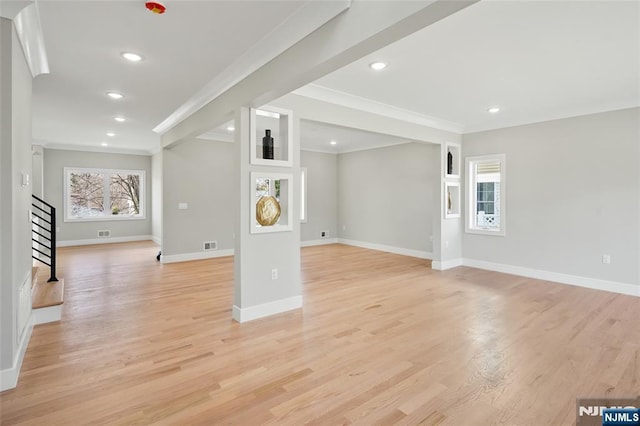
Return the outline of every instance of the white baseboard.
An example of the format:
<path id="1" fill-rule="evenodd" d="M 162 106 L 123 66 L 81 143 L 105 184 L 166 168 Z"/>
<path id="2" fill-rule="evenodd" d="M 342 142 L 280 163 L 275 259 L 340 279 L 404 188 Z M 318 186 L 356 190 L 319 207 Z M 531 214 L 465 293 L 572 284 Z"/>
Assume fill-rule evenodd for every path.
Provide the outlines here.
<path id="1" fill-rule="evenodd" d="M 528 268 L 517 266 L 501 264 L 465 258 L 463 261 L 464 266 L 516 275 L 543 280 L 593 289 L 640 297 L 640 285 L 636 285 L 597 279 Z"/>
<path id="2" fill-rule="evenodd" d="M 300 246 L 303 247 L 318 246 L 323 245 L 334 244 L 338 243 L 338 239 L 336 238 L 325 238 L 323 239 L 313 240 L 301 241 Z"/>
<path id="3" fill-rule="evenodd" d="M 87 239 L 77 240 L 67 240 L 57 241 L 56 247 L 60 247 L 78 246 L 87 245 L 102 244 L 128 242 L 143 241 L 151 240 L 154 238 L 150 235 L 139 235 L 137 236 L 114 237 L 104 238 Z"/>
<path id="4" fill-rule="evenodd" d="M 249 307 L 241 308 L 236 305 L 233 306 L 233 319 L 238 322 L 241 323 L 292 310 L 302 308 L 303 302 L 302 296 L 295 296 L 288 298 L 279 300 Z"/>
<path id="5" fill-rule="evenodd" d="M 33 320 L 34 325 L 36 325 L 59 321 L 62 315 L 62 305 L 56 305 L 58 306 L 53 306 L 42 308 L 32 310 Z"/>
<path id="6" fill-rule="evenodd" d="M 161 263 L 172 263 L 206 259 L 222 257 L 230 256 L 234 256 L 234 249 L 228 249 L 224 250 L 218 250 L 203 252 L 188 253 L 172 255 L 161 255 Z"/>
<path id="7" fill-rule="evenodd" d="M 162 245 L 162 240 L 161 238 L 156 236 L 152 236 L 152 238 L 151 238 L 153 242 L 159 245 Z"/>
<path id="8" fill-rule="evenodd" d="M 459 258 L 458 259 L 454 259 L 445 261 L 433 261 L 432 264 L 432 269 L 437 270 L 445 270 L 464 265 L 463 264 L 463 260 Z"/>
<path id="9" fill-rule="evenodd" d="M 338 243 L 348 245 L 369 249 L 387 252 L 397 254 L 424 259 L 433 259 L 433 254 L 429 252 L 425 251 L 416 250 L 396 247 L 380 244 L 359 241 L 340 238 L 338 238 Z"/>
<path id="10" fill-rule="evenodd" d="M 20 342 L 16 356 L 12 367 L 4 370 L 0 370 L 0 392 L 10 389 L 15 388 L 17 384 L 21 368 L 23 361 L 33 329 L 33 317 L 31 317 Z"/>

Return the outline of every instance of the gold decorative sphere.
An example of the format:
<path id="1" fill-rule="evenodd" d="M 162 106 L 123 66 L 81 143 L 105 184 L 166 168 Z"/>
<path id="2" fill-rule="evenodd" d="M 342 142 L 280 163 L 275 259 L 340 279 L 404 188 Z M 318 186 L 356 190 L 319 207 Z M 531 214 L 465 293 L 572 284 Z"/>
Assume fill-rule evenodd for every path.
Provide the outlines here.
<path id="1" fill-rule="evenodd" d="M 275 197 L 271 196 L 262 196 L 258 201 L 256 205 L 256 219 L 259 224 L 263 226 L 272 226 L 278 222 L 281 213 L 281 209 L 280 205 Z"/>

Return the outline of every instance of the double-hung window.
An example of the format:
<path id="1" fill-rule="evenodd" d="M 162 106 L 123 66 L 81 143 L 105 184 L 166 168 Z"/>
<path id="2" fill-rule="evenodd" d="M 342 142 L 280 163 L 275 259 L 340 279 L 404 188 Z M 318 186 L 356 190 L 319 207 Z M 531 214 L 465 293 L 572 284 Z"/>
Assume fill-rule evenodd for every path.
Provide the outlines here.
<path id="1" fill-rule="evenodd" d="M 466 222 L 465 228 L 467 232 L 505 236 L 505 176 L 506 158 L 504 154 L 497 154 L 477 157 L 469 157 L 465 158 L 467 183 Z"/>
<path id="2" fill-rule="evenodd" d="M 141 219 L 145 218 L 145 172 L 140 170 L 91 169 L 84 168 L 64 168 L 64 186 L 65 190 L 64 207 L 64 221 L 116 220 Z"/>

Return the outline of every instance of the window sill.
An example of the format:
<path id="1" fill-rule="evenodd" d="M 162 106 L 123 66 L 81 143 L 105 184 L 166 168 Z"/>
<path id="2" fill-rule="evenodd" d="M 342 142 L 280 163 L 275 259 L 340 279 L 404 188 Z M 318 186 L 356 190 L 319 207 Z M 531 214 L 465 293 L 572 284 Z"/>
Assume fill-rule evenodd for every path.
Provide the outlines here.
<path id="1" fill-rule="evenodd" d="M 505 236 L 505 230 L 503 229 L 498 230 L 494 230 L 478 228 L 468 228 L 464 230 L 466 233 L 482 235 L 498 236 L 503 237 Z"/>
<path id="2" fill-rule="evenodd" d="M 64 220 L 65 223 L 74 223 L 93 222 L 120 221 L 145 220 L 147 216 L 122 216 L 114 215 L 112 216 L 97 217 L 79 218 L 69 218 L 65 217 Z"/>

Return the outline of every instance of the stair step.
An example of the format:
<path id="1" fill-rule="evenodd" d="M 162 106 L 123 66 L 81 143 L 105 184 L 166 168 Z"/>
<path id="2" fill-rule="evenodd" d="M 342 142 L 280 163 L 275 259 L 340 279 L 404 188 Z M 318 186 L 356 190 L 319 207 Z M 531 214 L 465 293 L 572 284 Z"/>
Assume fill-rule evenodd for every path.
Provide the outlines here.
<path id="1" fill-rule="evenodd" d="M 63 278 L 56 282 L 37 282 L 33 295 L 32 302 L 32 308 L 36 309 L 60 305 L 63 303 L 64 283 Z"/>

